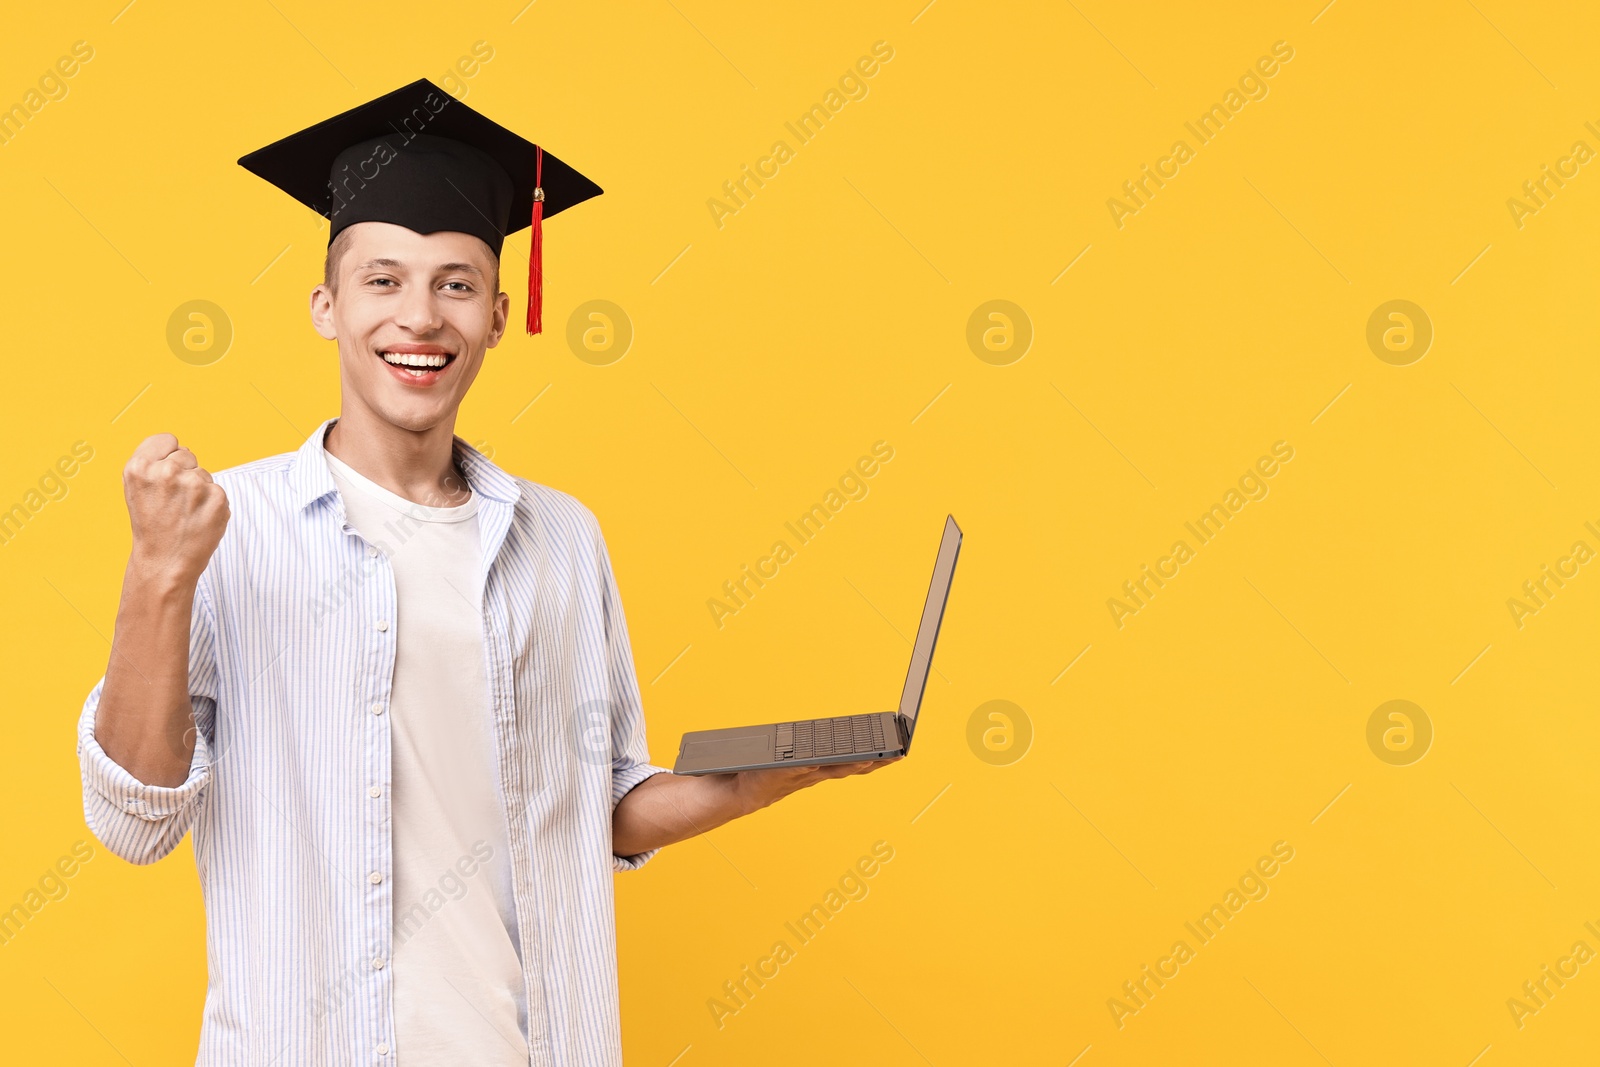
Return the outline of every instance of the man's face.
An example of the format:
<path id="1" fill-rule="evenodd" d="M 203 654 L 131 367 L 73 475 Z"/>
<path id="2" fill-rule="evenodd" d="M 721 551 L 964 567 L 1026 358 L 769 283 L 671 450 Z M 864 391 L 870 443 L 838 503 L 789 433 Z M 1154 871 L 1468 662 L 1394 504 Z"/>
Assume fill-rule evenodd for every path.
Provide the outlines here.
<path id="1" fill-rule="evenodd" d="M 482 365 L 486 350 L 497 345 L 506 328 L 509 303 L 506 293 L 493 291 L 497 264 L 483 240 L 462 232 L 442 231 L 424 235 L 398 225 L 366 221 L 347 228 L 352 240 L 336 267 L 339 282 L 337 296 L 324 284 L 311 291 L 312 320 L 320 336 L 339 341 L 342 391 L 347 401 L 358 400 L 387 423 L 411 430 L 423 431 L 452 418 Z"/>

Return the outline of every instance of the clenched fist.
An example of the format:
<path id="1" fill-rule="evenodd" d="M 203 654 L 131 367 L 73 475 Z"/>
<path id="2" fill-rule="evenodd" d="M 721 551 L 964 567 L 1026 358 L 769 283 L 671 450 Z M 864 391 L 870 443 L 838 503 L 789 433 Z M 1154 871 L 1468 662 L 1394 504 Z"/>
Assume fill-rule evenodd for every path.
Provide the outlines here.
<path id="1" fill-rule="evenodd" d="M 197 582 L 220 541 L 231 514 L 226 494 L 188 448 L 179 445 L 174 434 L 162 433 L 146 438 L 137 448 L 124 469 L 124 488 L 133 532 L 133 561 L 146 570 L 189 584 Z"/>

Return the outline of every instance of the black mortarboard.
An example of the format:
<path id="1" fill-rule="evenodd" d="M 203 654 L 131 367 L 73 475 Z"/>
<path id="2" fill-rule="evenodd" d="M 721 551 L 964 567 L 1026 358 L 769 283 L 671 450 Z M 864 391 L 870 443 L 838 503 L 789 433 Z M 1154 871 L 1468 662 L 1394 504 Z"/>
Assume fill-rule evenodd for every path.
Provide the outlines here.
<path id="1" fill-rule="evenodd" d="M 527 331 L 540 333 L 542 310 L 542 219 L 600 194 L 602 188 L 538 146 L 487 118 L 423 78 L 388 94 L 309 127 L 238 159 L 240 164 L 330 220 L 329 245 L 346 226 L 365 221 L 391 222 L 424 234 L 447 229 L 478 235 L 498 257 L 505 236 L 532 225 Z"/>

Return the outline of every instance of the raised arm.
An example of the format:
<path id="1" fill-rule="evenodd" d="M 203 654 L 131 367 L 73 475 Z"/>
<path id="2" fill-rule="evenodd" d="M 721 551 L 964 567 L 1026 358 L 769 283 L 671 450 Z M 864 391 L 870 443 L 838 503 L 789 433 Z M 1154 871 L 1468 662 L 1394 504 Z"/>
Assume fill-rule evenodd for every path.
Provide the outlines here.
<path id="1" fill-rule="evenodd" d="M 230 515 L 225 492 L 171 433 L 145 438 L 124 468 L 124 486 L 133 534 L 107 671 L 86 702 L 78 733 L 87 815 L 91 828 L 108 848 L 134 862 L 150 862 L 171 850 L 186 829 L 205 769 L 196 767 L 196 746 L 202 742 L 191 694 L 204 694 L 205 712 L 212 712 L 214 632 L 206 622 L 205 606 L 196 603 L 199 580 L 224 531 Z M 206 664 L 205 677 L 192 678 L 194 663 Z"/>
<path id="2" fill-rule="evenodd" d="M 189 683 L 191 620 L 198 581 L 225 530 L 230 514 L 225 492 L 172 433 L 152 435 L 140 444 L 124 470 L 124 486 L 134 534 L 94 735 L 108 756 L 142 783 L 174 787 L 185 781 L 195 745 Z"/>

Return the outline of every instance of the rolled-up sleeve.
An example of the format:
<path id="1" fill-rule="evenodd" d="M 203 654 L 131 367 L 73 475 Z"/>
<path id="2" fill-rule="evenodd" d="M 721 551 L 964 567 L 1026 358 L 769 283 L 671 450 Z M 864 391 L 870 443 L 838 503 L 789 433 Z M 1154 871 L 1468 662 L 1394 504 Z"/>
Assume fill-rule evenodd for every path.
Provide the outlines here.
<path id="1" fill-rule="evenodd" d="M 608 702 L 611 712 L 611 737 L 612 811 L 630 790 L 655 774 L 670 773 L 672 768 L 651 764 L 645 722 L 626 622 L 605 542 L 597 527 L 595 531 L 602 589 L 602 603 L 605 623 L 606 669 L 611 698 Z M 629 857 L 613 855 L 613 871 L 638 870 L 660 850 L 652 849 Z"/>
<path id="2" fill-rule="evenodd" d="M 106 679 L 102 676 L 87 696 L 78 722 L 77 749 L 81 772 L 86 823 L 97 839 L 110 851 L 133 864 L 150 864 L 172 852 L 194 821 L 211 775 L 212 743 L 218 683 L 215 616 L 203 576 L 192 607 L 189 665 L 189 692 L 194 715 L 194 750 L 186 780 L 178 786 L 156 786 L 141 782 L 108 755 L 95 738 L 96 719 Z"/>

